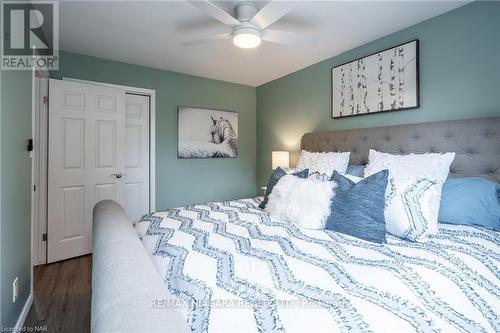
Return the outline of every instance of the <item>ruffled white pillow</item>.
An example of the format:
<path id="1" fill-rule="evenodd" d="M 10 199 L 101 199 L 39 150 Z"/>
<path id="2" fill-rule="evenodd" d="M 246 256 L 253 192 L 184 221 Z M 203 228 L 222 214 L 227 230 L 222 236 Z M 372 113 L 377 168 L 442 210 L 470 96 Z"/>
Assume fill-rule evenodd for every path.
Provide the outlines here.
<path id="1" fill-rule="evenodd" d="M 436 153 L 400 155 L 396 155 L 370 150 L 369 155 L 369 162 L 365 170 L 365 177 L 385 169 L 389 169 L 389 181 L 386 193 L 386 207 L 385 214 L 387 231 L 397 236 L 416 241 L 423 241 L 428 235 L 438 233 L 438 218 L 442 186 L 448 176 L 450 167 L 456 153 L 446 153 L 442 154 Z"/>
<path id="2" fill-rule="evenodd" d="M 442 184 L 425 178 L 415 180 L 405 180 L 389 179 L 388 186 L 386 193 L 385 210 L 386 228 L 387 232 L 399 237 L 419 242 L 425 241 L 428 235 L 438 233 L 437 223 Z"/>
<path id="3" fill-rule="evenodd" d="M 270 195 L 265 210 L 270 216 L 278 219 L 292 223 L 302 228 L 313 229 L 324 229 L 326 220 L 330 213 L 331 201 L 334 195 L 333 187 L 335 183 L 328 181 L 322 181 L 311 178 L 301 178 L 290 175 L 284 175 L 274 187 Z"/>
<path id="4" fill-rule="evenodd" d="M 386 190 L 385 199 L 385 208 L 384 213 L 385 217 L 386 231 L 396 236 L 406 239 L 419 242 L 425 241 L 428 235 L 437 232 L 437 222 L 434 226 L 434 221 L 437 221 L 436 211 L 439 212 L 439 205 L 441 189 L 441 183 L 422 178 L 417 180 L 401 179 L 390 179 Z M 357 183 L 363 178 L 347 175 L 346 177 Z"/>
<path id="5" fill-rule="evenodd" d="M 334 152 L 311 152 L 303 150 L 302 151 L 297 164 L 297 168 L 302 169 L 309 169 L 310 174 L 316 172 L 330 176 L 332 175 L 334 170 L 340 173 L 345 173 L 349 164 L 350 152 L 344 152 L 340 153 Z"/>
<path id="6" fill-rule="evenodd" d="M 449 173 L 450 166 L 454 159 L 456 153 L 433 153 L 419 154 L 397 155 L 379 152 L 375 150 L 369 150 L 369 161 L 364 171 L 365 177 L 376 173 L 385 169 L 389 170 L 389 177 L 395 179 L 405 179 L 416 180 L 422 178 L 426 178 L 433 181 L 444 183 Z"/>

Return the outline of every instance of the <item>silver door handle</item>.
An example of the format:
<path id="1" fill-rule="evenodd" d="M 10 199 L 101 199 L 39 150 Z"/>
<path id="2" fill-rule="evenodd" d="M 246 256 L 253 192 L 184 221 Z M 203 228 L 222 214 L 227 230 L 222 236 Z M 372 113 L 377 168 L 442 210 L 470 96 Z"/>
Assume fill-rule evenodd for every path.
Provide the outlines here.
<path id="1" fill-rule="evenodd" d="M 111 176 L 113 176 L 117 178 L 118 179 L 122 178 L 123 174 L 122 176 L 122 173 L 117 173 L 119 174 L 114 173 L 116 174 L 111 174 Z"/>

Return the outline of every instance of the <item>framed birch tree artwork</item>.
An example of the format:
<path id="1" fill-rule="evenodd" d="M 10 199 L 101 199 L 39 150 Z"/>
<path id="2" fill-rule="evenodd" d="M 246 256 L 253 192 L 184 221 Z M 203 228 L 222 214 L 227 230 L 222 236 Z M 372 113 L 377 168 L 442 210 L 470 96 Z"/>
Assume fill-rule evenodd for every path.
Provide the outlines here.
<path id="1" fill-rule="evenodd" d="M 332 89 L 332 117 L 336 118 L 390 111 L 396 111 L 419 107 L 419 62 L 418 39 L 375 53 L 353 61 L 333 67 L 331 71 Z"/>

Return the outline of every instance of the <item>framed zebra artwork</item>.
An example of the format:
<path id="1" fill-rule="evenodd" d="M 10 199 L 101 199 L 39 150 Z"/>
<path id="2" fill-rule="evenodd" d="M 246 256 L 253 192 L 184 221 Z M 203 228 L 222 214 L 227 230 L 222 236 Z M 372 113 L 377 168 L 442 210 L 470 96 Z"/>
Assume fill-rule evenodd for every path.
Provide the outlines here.
<path id="1" fill-rule="evenodd" d="M 419 107 L 419 41 L 416 39 L 409 42 L 395 46 L 343 64 L 335 66 L 331 69 L 331 118 L 337 118 L 391 111 L 397 111 Z"/>
<path id="2" fill-rule="evenodd" d="M 238 113 L 233 111 L 228 111 L 198 108 L 183 106 L 178 106 L 178 158 L 213 158 L 238 157 Z"/>

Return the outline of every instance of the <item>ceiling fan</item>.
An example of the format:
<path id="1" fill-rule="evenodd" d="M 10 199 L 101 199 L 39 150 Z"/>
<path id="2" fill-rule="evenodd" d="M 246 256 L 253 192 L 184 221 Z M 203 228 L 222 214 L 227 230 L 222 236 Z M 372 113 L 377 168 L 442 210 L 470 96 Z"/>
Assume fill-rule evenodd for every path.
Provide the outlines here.
<path id="1" fill-rule="evenodd" d="M 297 44 L 304 41 L 304 37 L 288 31 L 268 29 L 266 28 L 277 21 L 294 8 L 294 2 L 290 1 L 269 1 L 262 9 L 258 10 L 257 3 L 250 1 L 241 1 L 236 5 L 235 12 L 235 17 L 229 14 L 225 11 L 214 4 L 206 0 L 189 0 L 187 1 L 202 11 L 232 28 L 231 32 L 209 36 L 205 38 L 182 42 L 181 44 L 185 46 L 190 46 L 209 43 L 214 41 L 226 39 L 232 39 L 234 44 L 239 47 L 247 49 L 259 46 L 262 40 L 270 42 L 285 44 Z"/>

